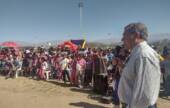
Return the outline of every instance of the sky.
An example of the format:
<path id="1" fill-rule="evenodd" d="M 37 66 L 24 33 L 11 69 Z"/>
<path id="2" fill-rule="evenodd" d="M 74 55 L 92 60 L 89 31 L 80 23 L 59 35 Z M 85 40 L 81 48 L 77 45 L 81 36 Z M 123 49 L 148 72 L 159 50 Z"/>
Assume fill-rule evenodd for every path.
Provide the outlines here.
<path id="1" fill-rule="evenodd" d="M 88 40 L 97 40 L 109 38 L 120 39 L 122 36 L 123 30 L 126 25 L 133 22 L 141 22 L 147 25 L 149 34 L 170 33 L 170 0 L 83 0 L 84 4 L 82 11 L 82 29 L 80 26 L 80 11 L 78 6 L 79 0 L 0 0 L 0 42 L 7 41 L 15 41 L 34 42 L 34 43 L 50 41 L 55 40 L 60 40 L 79 39 L 84 38 Z"/>

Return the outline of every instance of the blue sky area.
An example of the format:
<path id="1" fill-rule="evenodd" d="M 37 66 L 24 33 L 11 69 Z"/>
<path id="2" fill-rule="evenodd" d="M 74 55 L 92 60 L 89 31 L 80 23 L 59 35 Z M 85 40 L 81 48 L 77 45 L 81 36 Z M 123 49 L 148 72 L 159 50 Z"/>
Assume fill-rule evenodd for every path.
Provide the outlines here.
<path id="1" fill-rule="evenodd" d="M 148 27 L 150 34 L 165 33 L 170 33 L 170 0 L 84 0 L 83 15 L 83 28 L 84 36 L 81 35 L 80 22 L 80 14 L 78 4 L 80 0 L 0 0 L 0 40 L 1 42 L 10 40 L 30 42 L 42 42 L 54 40 L 63 40 L 85 38 L 88 40 L 98 40 L 106 38 L 121 38 L 124 26 L 132 22 L 141 22 L 145 23 Z"/>

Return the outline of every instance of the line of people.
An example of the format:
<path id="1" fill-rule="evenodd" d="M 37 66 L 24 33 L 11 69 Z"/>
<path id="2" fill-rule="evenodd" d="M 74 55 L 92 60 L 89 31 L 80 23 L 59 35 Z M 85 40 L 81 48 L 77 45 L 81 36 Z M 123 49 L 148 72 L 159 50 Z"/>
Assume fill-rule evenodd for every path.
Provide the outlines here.
<path id="1" fill-rule="evenodd" d="M 12 48 L 5 48 L 1 50 L 0 68 L 1 66 L 1 74 L 6 76 L 6 78 L 15 77 L 17 78 L 19 75 L 27 77 L 30 77 L 34 79 L 38 79 L 47 80 L 51 78 L 53 79 L 62 80 L 66 83 L 67 81 L 71 83 L 73 85 L 79 86 L 81 88 L 84 86 L 92 86 L 92 80 L 94 71 L 94 67 L 100 69 L 100 67 L 95 67 L 95 59 L 96 55 L 101 58 L 108 63 L 106 63 L 107 66 L 110 62 L 111 63 L 113 56 L 114 58 L 113 50 L 109 49 L 105 50 L 99 49 L 93 49 L 89 48 L 89 49 L 83 51 L 79 50 L 76 52 L 72 52 L 66 48 L 66 49 L 57 48 L 49 49 L 40 48 L 36 49 L 33 48 L 28 50 L 15 50 Z"/>

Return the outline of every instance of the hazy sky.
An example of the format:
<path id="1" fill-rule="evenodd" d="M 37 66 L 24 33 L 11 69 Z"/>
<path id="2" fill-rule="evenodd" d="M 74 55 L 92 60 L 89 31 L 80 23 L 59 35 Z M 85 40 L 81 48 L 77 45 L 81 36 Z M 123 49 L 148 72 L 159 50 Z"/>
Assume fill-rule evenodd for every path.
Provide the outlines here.
<path id="1" fill-rule="evenodd" d="M 80 14 L 78 4 L 79 0 L 0 0 L 0 42 L 10 40 L 32 42 L 39 42 L 55 40 L 74 39 L 83 38 L 87 38 L 87 40 L 97 40 L 107 38 L 121 38 L 124 26 L 132 22 L 141 22 L 145 23 L 148 27 L 150 34 L 165 33 L 170 33 L 170 0 L 84 0 L 83 17 L 83 28 L 84 36 L 81 35 L 80 24 L 80 18 L 79 20 Z"/>

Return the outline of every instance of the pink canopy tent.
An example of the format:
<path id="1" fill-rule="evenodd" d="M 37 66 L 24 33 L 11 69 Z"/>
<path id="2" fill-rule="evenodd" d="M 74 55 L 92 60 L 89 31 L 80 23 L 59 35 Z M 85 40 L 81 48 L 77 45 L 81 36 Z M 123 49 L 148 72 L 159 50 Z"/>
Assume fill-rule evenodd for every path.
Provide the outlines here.
<path id="1" fill-rule="evenodd" d="M 18 48 L 20 46 L 15 42 L 4 42 L 0 44 L 0 46 L 7 47 Z"/>

